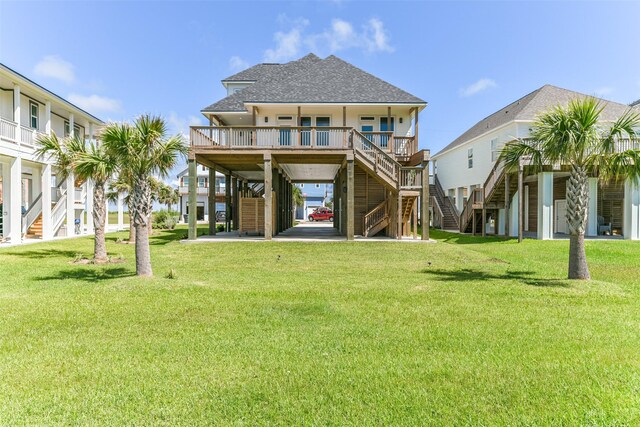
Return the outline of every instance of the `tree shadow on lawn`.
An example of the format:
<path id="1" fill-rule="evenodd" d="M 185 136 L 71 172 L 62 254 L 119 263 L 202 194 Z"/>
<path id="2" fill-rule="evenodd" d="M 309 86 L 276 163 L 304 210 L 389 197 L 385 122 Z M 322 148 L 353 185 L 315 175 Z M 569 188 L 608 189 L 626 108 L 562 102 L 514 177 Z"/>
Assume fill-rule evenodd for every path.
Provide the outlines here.
<path id="1" fill-rule="evenodd" d="M 78 251 L 69 250 L 49 249 L 42 249 L 38 250 L 31 250 L 17 251 L 7 252 L 6 255 L 35 259 L 49 258 L 53 257 L 70 258 L 72 259 L 82 252 Z"/>
<path id="2" fill-rule="evenodd" d="M 503 273 L 494 273 L 468 268 L 453 270 L 437 269 L 425 268 L 420 272 L 432 276 L 437 280 L 443 282 L 454 282 L 489 281 L 499 281 L 503 280 L 514 281 L 518 281 L 527 285 L 543 287 L 560 287 L 567 288 L 571 286 L 563 279 L 551 279 L 535 277 L 534 272 L 528 271 L 507 271 Z"/>
<path id="3" fill-rule="evenodd" d="M 93 268 L 89 267 L 78 267 L 58 271 L 53 274 L 46 276 L 37 277 L 36 280 L 41 281 L 68 280 L 74 280 L 88 282 L 93 282 L 118 278 L 131 277 L 135 275 L 135 272 L 130 271 L 126 268 L 120 267 Z"/>

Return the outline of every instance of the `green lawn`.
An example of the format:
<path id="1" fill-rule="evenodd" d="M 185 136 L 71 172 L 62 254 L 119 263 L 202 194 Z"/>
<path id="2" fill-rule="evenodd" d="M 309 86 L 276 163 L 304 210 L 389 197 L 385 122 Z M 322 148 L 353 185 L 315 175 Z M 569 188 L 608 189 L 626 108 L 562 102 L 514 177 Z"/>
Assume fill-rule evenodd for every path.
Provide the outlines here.
<path id="1" fill-rule="evenodd" d="M 565 282 L 568 241 L 505 241 L 433 233 L 441 242 L 434 244 L 344 242 L 324 243 L 220 243 L 185 245 L 175 241 L 186 233 L 185 228 L 153 237 L 152 254 L 156 279 L 134 278 L 133 246 L 114 243 L 123 233 L 109 235 L 108 250 L 113 255 L 123 254 L 127 262 L 106 267 L 68 264 L 78 252 L 90 256 L 93 242 L 87 238 L 0 249 L 0 425 L 85 424 L 118 425 L 373 425 L 529 424 L 636 425 L 640 423 L 640 243 L 610 240 L 586 243 L 593 279 L 589 284 Z M 170 269 L 177 271 L 177 280 L 163 278 Z"/>

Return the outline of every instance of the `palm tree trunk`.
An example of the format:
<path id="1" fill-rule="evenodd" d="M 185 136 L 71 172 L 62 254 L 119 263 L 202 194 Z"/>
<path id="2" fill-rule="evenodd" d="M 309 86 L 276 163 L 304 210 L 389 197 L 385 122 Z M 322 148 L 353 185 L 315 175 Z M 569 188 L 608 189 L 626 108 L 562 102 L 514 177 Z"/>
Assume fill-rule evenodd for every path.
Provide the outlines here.
<path id="1" fill-rule="evenodd" d="M 135 233 L 136 233 L 135 249 L 136 257 L 136 274 L 139 276 L 153 276 L 150 257 L 150 253 L 148 227 L 146 224 L 137 224 Z"/>
<path id="2" fill-rule="evenodd" d="M 103 263 L 108 261 L 106 248 L 105 231 L 106 210 L 105 193 L 105 182 L 95 182 L 93 194 L 93 213 L 94 229 L 95 233 L 94 238 L 94 262 L 99 263 Z"/>
<path id="3" fill-rule="evenodd" d="M 136 231 L 134 222 L 134 218 L 130 207 L 129 210 L 129 219 L 130 225 L 129 242 L 130 244 L 135 243 L 136 237 Z"/>
<path id="4" fill-rule="evenodd" d="M 136 263 L 136 274 L 139 276 L 152 276 L 152 270 L 150 257 L 149 238 L 149 231 L 150 217 L 152 208 L 151 201 L 151 189 L 148 177 L 144 176 L 137 176 L 134 182 L 131 198 L 130 215 L 133 215 L 136 237 L 135 243 Z"/>
<path id="5" fill-rule="evenodd" d="M 584 237 L 587 221 L 589 199 L 588 182 L 588 177 L 584 167 L 573 164 L 567 186 L 567 220 L 570 236 L 570 245 L 569 260 L 568 279 L 590 280 L 590 276 L 586 258 Z"/>

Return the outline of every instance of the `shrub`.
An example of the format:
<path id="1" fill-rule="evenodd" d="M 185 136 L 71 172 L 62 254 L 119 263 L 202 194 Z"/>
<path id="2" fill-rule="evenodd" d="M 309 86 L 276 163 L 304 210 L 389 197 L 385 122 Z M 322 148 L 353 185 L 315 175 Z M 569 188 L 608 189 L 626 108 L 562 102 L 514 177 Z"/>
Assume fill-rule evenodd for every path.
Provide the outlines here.
<path id="1" fill-rule="evenodd" d="M 162 210 L 153 213 L 152 224 L 153 228 L 173 230 L 178 222 L 179 217 L 179 213 L 162 209 Z"/>
<path id="2" fill-rule="evenodd" d="M 224 232 L 226 228 L 225 224 L 217 224 L 216 227 L 217 232 Z"/>

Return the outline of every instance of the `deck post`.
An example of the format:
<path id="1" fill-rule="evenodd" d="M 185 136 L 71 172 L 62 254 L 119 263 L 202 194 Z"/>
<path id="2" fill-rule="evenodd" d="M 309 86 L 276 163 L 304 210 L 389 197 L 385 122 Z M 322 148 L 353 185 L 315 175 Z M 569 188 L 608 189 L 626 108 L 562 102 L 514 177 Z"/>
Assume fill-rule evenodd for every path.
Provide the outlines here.
<path id="1" fill-rule="evenodd" d="M 505 210 L 504 219 L 504 233 L 505 237 L 509 237 L 509 221 L 510 215 L 509 217 L 510 203 L 510 191 L 509 174 L 505 171 L 505 203 L 504 212 Z"/>
<path id="2" fill-rule="evenodd" d="M 483 201 L 482 216 L 482 229 L 481 234 L 482 232 L 482 237 L 486 237 L 486 208 Z"/>
<path id="3" fill-rule="evenodd" d="M 430 223 L 429 212 L 430 190 L 429 183 L 429 162 L 423 162 L 421 198 L 421 210 L 420 214 L 422 226 L 421 239 L 424 240 L 429 240 L 429 227 Z"/>
<path id="4" fill-rule="evenodd" d="M 523 238 L 524 218 L 524 205 L 523 172 L 523 166 L 521 161 L 518 168 L 518 243 L 522 242 Z"/>
<path id="5" fill-rule="evenodd" d="M 225 231 L 230 232 L 231 230 L 231 175 L 227 174 L 225 177 Z"/>
<path id="6" fill-rule="evenodd" d="M 239 221 L 239 217 L 238 215 L 239 211 L 238 207 L 239 203 L 238 186 L 238 178 L 234 176 L 232 179 L 232 212 L 233 226 L 233 230 L 238 230 Z"/>
<path id="7" fill-rule="evenodd" d="M 188 201 L 189 205 L 188 224 L 188 240 L 195 240 L 197 237 L 197 165 L 195 159 L 188 159 Z"/>
<path id="8" fill-rule="evenodd" d="M 264 216 L 264 234 L 265 240 L 271 240 L 273 232 L 273 215 L 272 202 L 273 204 L 272 195 L 272 180 L 273 176 L 271 156 L 270 154 L 264 154 L 264 195 L 265 199 L 264 208 L 265 209 Z"/>
<path id="9" fill-rule="evenodd" d="M 354 213 L 355 211 L 354 206 L 355 200 L 354 193 L 355 189 L 354 180 L 355 176 L 354 165 L 354 161 L 354 159 L 347 160 L 347 228 L 347 240 L 354 240 Z"/>
<path id="10" fill-rule="evenodd" d="M 403 228 L 402 219 L 403 215 L 402 208 L 402 195 L 400 191 L 398 191 L 397 208 L 397 223 L 396 236 L 398 240 L 402 239 Z"/>
<path id="11" fill-rule="evenodd" d="M 473 207 L 471 208 L 472 214 L 472 235 L 476 236 L 476 212 L 474 208 Z"/>
<path id="12" fill-rule="evenodd" d="M 417 240 L 418 217 L 418 198 L 416 197 L 414 202 L 413 211 L 412 216 L 413 214 L 413 240 Z"/>
<path id="13" fill-rule="evenodd" d="M 215 167 L 209 167 L 208 189 L 208 193 L 209 231 L 209 235 L 216 235 L 216 184 L 216 171 Z"/>
<path id="14" fill-rule="evenodd" d="M 275 217 L 273 218 L 275 231 L 275 234 L 277 234 L 281 231 L 280 224 L 281 226 L 280 215 L 280 209 L 279 209 L 281 201 L 281 176 L 279 171 L 277 168 L 273 168 L 272 183 L 273 193 L 275 194 L 276 200 L 271 202 L 275 205 Z"/>

